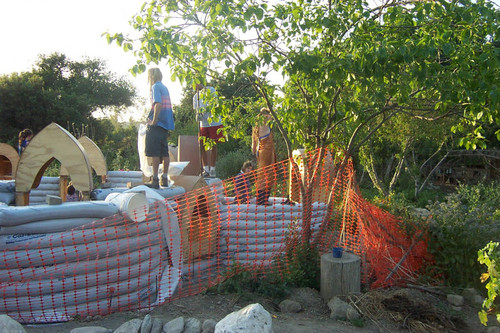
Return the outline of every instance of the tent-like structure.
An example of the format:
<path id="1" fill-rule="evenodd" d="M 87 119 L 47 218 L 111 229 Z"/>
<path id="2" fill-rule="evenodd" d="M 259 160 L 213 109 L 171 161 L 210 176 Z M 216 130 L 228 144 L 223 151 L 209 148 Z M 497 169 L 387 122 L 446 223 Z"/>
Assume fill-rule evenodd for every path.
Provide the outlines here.
<path id="1" fill-rule="evenodd" d="M 8 180 L 13 179 L 13 175 L 15 175 L 17 167 L 19 160 L 19 156 L 17 151 L 13 147 L 8 144 L 0 143 L 0 180 Z"/>
<path id="2" fill-rule="evenodd" d="M 29 193 L 32 188 L 37 188 L 46 169 L 55 159 L 59 160 L 71 177 L 73 184 L 77 190 L 81 191 L 85 199 L 89 200 L 89 194 L 93 187 L 90 161 L 82 144 L 71 134 L 59 125 L 55 123 L 51 123 L 33 137 L 30 143 L 26 148 L 20 158 L 15 175 L 16 183 L 16 205 L 21 206 L 27 205 L 29 201 Z"/>

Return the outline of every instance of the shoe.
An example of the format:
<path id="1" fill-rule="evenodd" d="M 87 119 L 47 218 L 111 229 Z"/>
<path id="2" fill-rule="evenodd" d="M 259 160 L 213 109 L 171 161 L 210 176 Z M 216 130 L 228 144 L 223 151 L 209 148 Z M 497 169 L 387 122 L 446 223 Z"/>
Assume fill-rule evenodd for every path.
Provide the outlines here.
<path id="1" fill-rule="evenodd" d="M 159 189 L 159 181 L 158 177 L 153 177 L 152 181 L 149 183 L 145 183 L 144 185 L 151 188 L 155 189 Z"/>
<path id="2" fill-rule="evenodd" d="M 280 203 L 283 205 L 289 205 L 294 206 L 295 204 L 296 203 L 292 201 L 288 198 L 284 201 Z"/>
<path id="3" fill-rule="evenodd" d="M 200 177 L 201 176 L 205 178 L 211 177 L 210 176 L 210 174 L 206 171 L 205 170 L 201 173 Z"/>
<path id="4" fill-rule="evenodd" d="M 160 183 L 161 186 L 164 187 L 169 187 L 170 185 L 169 186 L 169 181 L 167 177 L 162 177 Z"/>
<path id="5" fill-rule="evenodd" d="M 215 170 L 211 169 L 209 173 L 209 177 L 214 178 L 216 177 L 216 173 Z"/>

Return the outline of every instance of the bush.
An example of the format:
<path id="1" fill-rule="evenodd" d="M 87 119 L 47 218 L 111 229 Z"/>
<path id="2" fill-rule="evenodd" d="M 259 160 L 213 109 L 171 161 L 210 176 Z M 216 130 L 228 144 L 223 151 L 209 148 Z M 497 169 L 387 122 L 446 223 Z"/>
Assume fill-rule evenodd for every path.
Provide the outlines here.
<path id="1" fill-rule="evenodd" d="M 226 179 L 234 176 L 238 174 L 242 167 L 243 163 L 251 158 L 250 150 L 246 147 L 242 147 L 232 151 L 228 152 L 224 154 L 220 154 L 216 163 L 217 173 L 217 177 L 221 179 Z M 223 145 L 223 143 L 219 145 Z"/>
<path id="2" fill-rule="evenodd" d="M 486 243 L 499 239 L 500 215 L 500 187 L 497 182 L 489 185 L 481 184 L 470 186 L 459 186 L 456 193 L 449 195 L 446 202 L 431 204 L 428 208 L 433 216 L 429 226 L 429 232 L 430 238 L 428 244 L 430 252 L 433 256 L 435 262 L 432 267 L 433 277 L 442 280 L 445 284 L 455 287 L 480 287 L 480 282 L 477 277 L 477 273 L 481 268 L 477 260 L 477 253 Z"/>
<path id="3" fill-rule="evenodd" d="M 256 293 L 279 301 L 283 300 L 288 293 L 288 287 L 281 278 L 280 274 L 275 269 L 265 273 L 263 272 L 257 272 L 250 267 L 235 263 L 228 270 L 226 274 L 227 278 L 220 284 L 208 290 L 209 292 L 212 291 L 219 293 L 236 293 L 242 295 L 252 293 Z"/>

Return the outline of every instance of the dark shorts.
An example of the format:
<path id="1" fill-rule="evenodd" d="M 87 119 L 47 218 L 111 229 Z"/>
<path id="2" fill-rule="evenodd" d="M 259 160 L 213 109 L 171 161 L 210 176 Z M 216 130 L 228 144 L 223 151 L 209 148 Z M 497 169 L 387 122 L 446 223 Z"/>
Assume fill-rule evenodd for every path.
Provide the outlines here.
<path id="1" fill-rule="evenodd" d="M 200 130 L 200 137 L 204 137 L 209 138 L 217 142 L 219 142 L 222 137 L 223 139 L 223 130 L 222 132 L 223 125 L 218 125 L 220 126 L 205 127 L 201 127 Z"/>
<path id="2" fill-rule="evenodd" d="M 169 157 L 168 150 L 168 135 L 169 131 L 159 126 L 150 126 L 148 125 L 146 133 L 145 146 L 145 155 L 149 157 Z"/>

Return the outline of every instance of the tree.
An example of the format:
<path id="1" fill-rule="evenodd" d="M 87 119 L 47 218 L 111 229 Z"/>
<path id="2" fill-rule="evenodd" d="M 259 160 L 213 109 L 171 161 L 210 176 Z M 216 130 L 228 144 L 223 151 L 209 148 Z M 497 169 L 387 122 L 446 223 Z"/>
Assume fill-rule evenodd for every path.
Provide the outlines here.
<path id="1" fill-rule="evenodd" d="M 334 2 L 309 0 L 281 1 L 273 5 L 257 0 L 189 1 L 165 0 L 147 2 L 133 19 L 133 25 L 140 35 L 136 41 L 119 34 L 107 35 L 109 42 L 114 40 L 126 50 L 133 50 L 139 59 L 132 71 L 137 73 L 145 70 L 147 64 L 166 60 L 173 72 L 172 76 L 190 84 L 212 78 L 230 80 L 235 76 L 245 75 L 258 93 L 262 103 L 270 108 L 290 152 L 296 146 L 320 147 L 335 141 L 352 154 L 388 120 L 397 114 L 404 113 L 416 118 L 429 121 L 452 115 L 459 117 L 452 129 L 464 135 L 462 143 L 471 148 L 484 145 L 482 123 L 500 123 L 499 108 L 499 49 L 494 46 L 498 38 L 498 11 L 488 1 L 388 1 L 377 7 L 370 7 L 365 1 L 351 0 Z M 282 73 L 286 81 L 283 88 L 270 83 L 269 76 L 274 72 Z M 219 112 L 230 118 L 230 100 L 221 102 Z M 473 125 L 471 131 L 465 124 Z"/>
<path id="2" fill-rule="evenodd" d="M 211 79 L 231 80 L 242 75 L 246 76 L 260 97 L 259 103 L 268 107 L 286 144 L 288 157 L 295 147 L 323 147 L 332 143 L 344 149 L 347 158 L 357 152 L 388 121 L 400 113 L 426 122 L 452 116 L 458 118 L 451 129 L 463 134 L 462 144 L 469 148 L 484 146 L 483 123 L 500 125 L 499 102 L 499 50 L 495 45 L 499 39 L 499 11 L 489 2 L 484 0 L 386 1 L 376 8 L 361 0 L 296 0 L 271 3 L 255 0 L 161 0 L 151 0 L 143 5 L 141 12 L 132 19 L 133 25 L 140 36 L 135 40 L 119 33 L 106 35 L 109 42 L 115 41 L 126 51 L 132 50 L 139 60 L 132 70 L 135 74 L 146 70 L 146 65 L 166 60 L 176 78 L 191 85 Z M 231 117 L 231 100 L 221 100 L 216 110 L 227 119 Z M 304 241 L 309 242 L 310 232 L 306 210 L 304 216 Z M 270 75 L 275 72 L 282 74 L 284 85 L 273 84 Z M 301 186 L 302 193 L 312 190 L 309 182 Z M 500 139 L 500 130 L 495 133 Z"/>
<path id="3" fill-rule="evenodd" d="M 116 78 L 112 73 L 107 70 L 105 64 L 100 60 L 87 59 L 81 62 L 75 62 L 68 59 L 63 54 L 54 54 L 47 56 L 41 56 L 31 72 L 17 73 L 0 77 L 0 116 L 2 120 L 0 138 L 2 142 L 17 142 L 16 138 L 19 131 L 25 128 L 30 128 L 36 133 L 51 122 L 56 122 L 64 126 L 68 124 L 87 125 L 94 119 L 93 112 L 113 108 L 118 112 L 133 103 L 136 93 L 131 84 L 123 79 Z"/>

